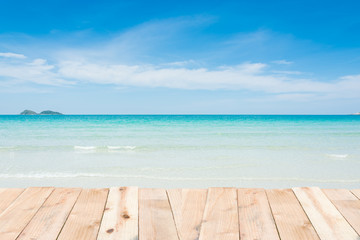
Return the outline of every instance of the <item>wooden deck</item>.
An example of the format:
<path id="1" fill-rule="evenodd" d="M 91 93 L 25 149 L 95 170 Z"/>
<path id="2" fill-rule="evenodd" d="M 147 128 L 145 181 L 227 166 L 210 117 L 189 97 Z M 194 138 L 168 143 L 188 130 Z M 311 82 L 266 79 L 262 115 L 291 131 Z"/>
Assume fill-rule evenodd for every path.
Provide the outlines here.
<path id="1" fill-rule="evenodd" d="M 269 190 L 259 189 L 216 188 L 202 189 L 140 189 L 136 187 L 118 187 L 107 189 L 84 189 L 72 188 L 33 187 L 25 189 L 0 189 L 0 240 L 18 239 L 39 240 L 49 240 L 53 239 L 70 240 L 114 239 L 123 240 L 198 240 L 264 240 L 296 240 L 315 239 L 330 240 L 334 239 L 345 240 L 360 239 L 360 190 L 306 188 L 280 189 Z"/>

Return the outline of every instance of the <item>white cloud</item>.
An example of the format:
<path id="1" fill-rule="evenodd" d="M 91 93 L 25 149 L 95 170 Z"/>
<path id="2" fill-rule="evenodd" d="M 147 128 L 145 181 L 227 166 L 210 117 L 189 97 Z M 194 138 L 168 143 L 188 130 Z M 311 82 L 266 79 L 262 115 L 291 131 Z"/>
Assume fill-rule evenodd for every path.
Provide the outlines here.
<path id="1" fill-rule="evenodd" d="M 167 66 L 182 67 L 187 66 L 191 66 L 198 65 L 198 63 L 196 61 L 192 60 L 188 60 L 184 61 L 180 61 L 165 63 L 161 65 Z"/>
<path id="2" fill-rule="evenodd" d="M 293 62 L 286 60 L 275 60 L 277 61 L 273 61 L 271 62 L 277 64 L 282 65 L 288 65 L 293 64 Z"/>
<path id="3" fill-rule="evenodd" d="M 58 75 L 67 79 L 72 79 L 81 82 L 88 82 L 100 84 L 113 84 L 119 86 L 152 87 L 160 87 L 180 89 L 201 90 L 213 90 L 222 89 L 255 91 L 267 93 L 286 94 L 296 94 L 291 97 L 306 96 L 303 94 L 313 94 L 326 95 L 337 97 L 356 97 L 360 89 L 360 82 L 357 76 L 347 76 L 332 82 L 322 82 L 311 79 L 297 78 L 290 77 L 294 74 L 277 73 L 275 76 L 268 65 L 261 63 L 245 63 L 234 66 L 223 66 L 215 69 L 201 68 L 168 67 L 161 65 L 125 65 L 99 64 L 88 62 L 65 61 L 58 65 Z M 287 97 L 284 94 L 282 98 Z"/>
<path id="4" fill-rule="evenodd" d="M 36 59 L 34 59 L 31 63 L 27 63 L 30 65 L 37 66 L 46 65 L 47 61 L 47 60 L 39 58 Z"/>
<path id="5" fill-rule="evenodd" d="M 55 66 L 56 65 L 48 64 L 46 60 L 42 59 L 36 59 L 30 62 L 22 59 L 14 62 L 12 61 L 0 61 L 0 81 L 4 82 L 8 85 L 22 84 L 25 83 L 33 83 L 43 85 L 49 85 L 58 86 L 66 84 L 72 84 L 74 82 L 63 79 L 58 73 Z"/>
<path id="6" fill-rule="evenodd" d="M 187 62 L 192 64 L 193 60 L 177 64 L 172 63 L 156 65 L 145 64 L 133 65 L 100 63 L 92 61 L 61 61 L 50 64 L 47 60 L 38 58 L 33 60 L 0 61 L 0 81 L 9 85 L 20 85 L 27 82 L 47 86 L 55 86 L 72 85 L 78 83 L 110 84 L 116 87 L 122 87 L 126 86 L 155 88 L 156 87 L 195 90 L 216 90 L 221 89 L 254 91 L 279 95 L 277 99 L 291 99 L 307 97 L 316 95 L 335 98 L 342 97 L 357 97 L 360 90 L 360 75 L 345 76 L 331 82 L 324 82 L 299 77 L 295 78 L 297 73 L 276 71 L 264 63 L 245 63 L 233 66 L 221 66 L 212 69 L 201 67 L 186 67 Z"/>
<path id="7" fill-rule="evenodd" d="M 279 74 L 296 75 L 300 75 L 304 73 L 303 72 L 297 71 L 283 71 L 275 70 L 271 72 Z"/>
<path id="8" fill-rule="evenodd" d="M 282 100 L 299 101 L 304 102 L 318 98 L 319 97 L 315 94 L 311 93 L 286 93 L 284 94 L 279 94 L 275 96 L 275 100 Z"/>
<path id="9" fill-rule="evenodd" d="M 2 52 L 4 53 L 0 53 L 0 57 L 10 58 L 25 59 L 26 57 L 25 55 L 21 54 L 6 52 L 7 53 Z"/>
<path id="10" fill-rule="evenodd" d="M 262 75 L 262 72 L 266 65 L 261 63 L 246 63 L 236 66 L 230 66 L 222 67 L 212 70 L 205 68 L 199 68 L 191 69 L 182 67 L 178 68 L 149 65 L 104 65 L 100 64 L 64 61 L 59 66 L 59 72 L 63 77 L 80 81 L 86 81 L 103 84 L 112 84 L 129 86 L 148 87 L 162 87 L 184 89 L 205 89 L 209 90 L 224 89 L 243 89 L 254 90 L 279 91 L 274 87 L 282 82 L 273 76 Z"/>
<path id="11" fill-rule="evenodd" d="M 170 18 L 171 19 L 154 20 L 137 25 L 123 31 L 115 34 L 108 38 L 99 38 L 95 37 L 88 32 L 85 32 L 84 35 L 76 36 L 76 35 L 71 38 L 78 38 L 87 43 L 71 47 L 68 46 L 60 49 L 52 49 L 53 54 L 60 59 L 83 60 L 87 60 L 92 59 L 97 61 L 114 62 L 120 62 L 128 64 L 134 64 L 140 62 L 150 62 L 158 64 L 163 63 L 169 64 L 168 56 L 180 56 L 172 51 L 182 49 L 182 52 L 185 52 L 183 35 L 192 31 L 194 32 L 200 28 L 207 26 L 215 21 L 215 17 L 204 15 L 197 15 L 199 16 Z M 192 60 L 187 60 L 192 57 L 181 57 L 181 60 L 177 59 L 170 60 L 175 64 L 192 64 Z M 193 45 L 193 39 L 186 38 L 190 43 L 186 47 Z"/>

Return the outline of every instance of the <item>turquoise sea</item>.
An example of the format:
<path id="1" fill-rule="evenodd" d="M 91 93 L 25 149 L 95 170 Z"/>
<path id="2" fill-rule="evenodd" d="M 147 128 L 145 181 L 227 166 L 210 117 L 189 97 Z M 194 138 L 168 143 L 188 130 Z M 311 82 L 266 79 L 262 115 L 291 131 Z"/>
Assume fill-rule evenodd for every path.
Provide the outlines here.
<path id="1" fill-rule="evenodd" d="M 52 186 L 71 186 L 94 187 L 133 185 L 144 187 L 191 187 L 195 188 L 217 186 L 280 188 L 298 186 L 318 186 L 326 188 L 360 188 L 360 116 L 250 115 L 86 115 L 36 116 L 2 115 L 0 119 L 0 187 Z"/>

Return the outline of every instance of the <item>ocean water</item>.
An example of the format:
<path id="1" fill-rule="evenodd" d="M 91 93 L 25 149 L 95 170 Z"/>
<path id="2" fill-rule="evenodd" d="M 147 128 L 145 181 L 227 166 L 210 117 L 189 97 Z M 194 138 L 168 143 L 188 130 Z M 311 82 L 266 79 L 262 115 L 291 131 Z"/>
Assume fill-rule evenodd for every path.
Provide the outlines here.
<path id="1" fill-rule="evenodd" d="M 102 187 L 132 185 L 143 187 L 158 187 L 173 188 L 178 187 L 201 188 L 218 186 L 281 188 L 299 186 L 318 186 L 326 188 L 360 188 L 360 116 L 321 116 L 204 115 L 97 115 L 31 116 L 1 115 L 0 120 L 0 187 L 59 186 Z"/>

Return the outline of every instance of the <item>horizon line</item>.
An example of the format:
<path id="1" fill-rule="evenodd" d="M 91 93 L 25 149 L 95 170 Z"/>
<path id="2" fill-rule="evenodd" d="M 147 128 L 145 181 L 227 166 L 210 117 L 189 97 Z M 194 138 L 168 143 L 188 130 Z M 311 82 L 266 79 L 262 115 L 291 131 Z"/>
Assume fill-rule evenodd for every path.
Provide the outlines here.
<path id="1" fill-rule="evenodd" d="M 97 116 L 102 115 L 106 116 L 107 115 L 119 115 L 130 116 L 132 115 L 137 116 L 135 115 L 142 116 L 154 116 L 158 115 L 158 116 L 162 115 L 166 116 L 167 115 L 182 116 L 187 115 L 191 116 L 208 115 L 214 115 L 214 116 L 218 115 L 229 116 L 234 115 L 232 116 L 251 115 L 264 115 L 262 116 L 271 115 L 287 115 L 289 116 L 294 115 L 301 116 L 299 115 L 308 116 L 330 116 L 339 115 L 337 116 L 359 115 L 359 113 L 340 113 L 322 114 L 292 113 L 294 114 L 288 113 L 282 113 L 284 114 L 276 113 L 223 113 L 105 113 L 90 113 L 80 114 L 82 113 L 76 114 L 66 114 L 62 113 L 61 115 L 43 114 L 30 115 L 14 114 L 0 114 L 0 116 L 18 116 L 16 115 L 23 116 L 83 116 L 81 115 L 86 116 L 92 115 Z"/>

